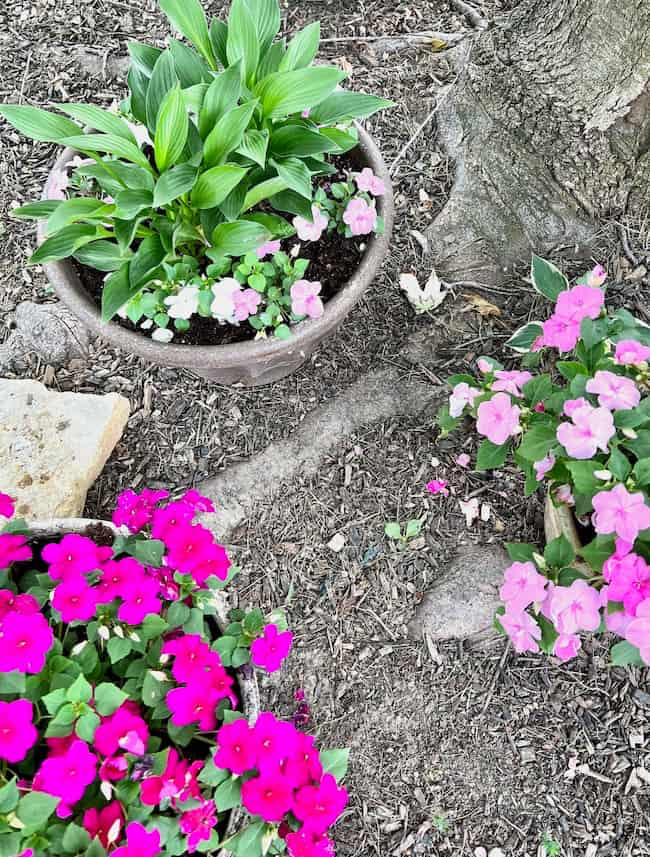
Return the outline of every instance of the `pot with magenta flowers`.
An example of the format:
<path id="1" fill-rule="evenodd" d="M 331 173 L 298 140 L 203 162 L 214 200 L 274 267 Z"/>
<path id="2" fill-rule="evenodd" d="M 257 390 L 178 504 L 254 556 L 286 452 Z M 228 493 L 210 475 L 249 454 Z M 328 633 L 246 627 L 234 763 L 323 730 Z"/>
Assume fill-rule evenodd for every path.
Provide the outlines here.
<path id="1" fill-rule="evenodd" d="M 262 385 L 294 372 L 343 321 L 375 278 L 387 251 L 393 220 L 391 180 L 377 146 L 358 122 L 391 105 L 388 100 L 339 87 L 346 75 L 337 67 L 313 65 L 320 39 L 319 23 L 312 23 L 288 40 L 278 38 L 282 18 L 277 0 L 233 0 L 227 21 L 208 21 L 198 0 L 160 0 L 161 8 L 184 41 L 172 39 L 165 50 L 131 41 L 128 98 L 113 112 L 89 104 L 63 103 L 55 113 L 24 105 L 3 105 L 0 112 L 16 129 L 33 139 L 65 146 L 47 181 L 43 200 L 15 209 L 14 217 L 37 219 L 40 244 L 30 262 L 43 265 L 54 291 L 89 328 L 118 347 L 165 366 L 185 367 L 224 384 Z"/>
<path id="2" fill-rule="evenodd" d="M 168 857 L 200 851 L 242 857 L 283 854 L 335 853 L 328 831 L 347 805 L 347 791 L 339 783 L 348 765 L 346 750 L 318 751 L 313 739 L 295 725 L 261 709 L 254 669 L 276 672 L 290 652 L 292 637 L 281 610 L 265 616 L 260 609 L 230 610 L 224 590 L 237 573 L 225 550 L 195 517 L 213 506 L 193 490 L 171 503 L 165 491 L 122 493 L 111 522 L 65 519 L 28 523 L 15 517 L 12 498 L 0 493 L 0 617 L 0 853 L 25 857 L 57 855 Z"/>

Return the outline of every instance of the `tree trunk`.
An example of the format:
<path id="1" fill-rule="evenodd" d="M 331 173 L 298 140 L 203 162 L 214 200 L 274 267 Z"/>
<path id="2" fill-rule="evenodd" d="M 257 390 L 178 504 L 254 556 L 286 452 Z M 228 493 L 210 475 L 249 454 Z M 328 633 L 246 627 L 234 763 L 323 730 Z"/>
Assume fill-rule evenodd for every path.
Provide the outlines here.
<path id="1" fill-rule="evenodd" d="M 650 0 L 524 0 L 510 13 L 454 50 L 458 55 L 458 77 L 438 111 L 438 130 L 444 145 L 455 162 L 455 183 L 448 203 L 431 227 L 429 237 L 436 266 L 446 279 L 494 281 L 507 266 L 527 258 L 532 250 L 542 253 L 564 246 L 574 254 L 589 247 L 606 219 L 645 204 L 650 176 Z"/>

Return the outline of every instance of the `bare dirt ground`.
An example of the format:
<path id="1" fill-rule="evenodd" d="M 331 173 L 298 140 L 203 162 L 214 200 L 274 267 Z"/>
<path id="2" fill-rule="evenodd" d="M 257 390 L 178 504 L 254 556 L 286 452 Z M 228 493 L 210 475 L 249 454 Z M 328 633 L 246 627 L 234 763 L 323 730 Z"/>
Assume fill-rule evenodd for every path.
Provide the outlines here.
<path id="1" fill-rule="evenodd" d="M 233 534 L 231 549 L 244 569 L 237 588 L 239 600 L 287 605 L 298 641 L 287 670 L 263 688 L 268 702 L 291 714 L 295 689 L 303 687 L 313 711 L 312 727 L 324 744 L 352 746 L 351 806 L 337 833 L 342 857 L 409 855 L 468 857 L 498 849 L 510 857 L 541 856 L 544 835 L 560 843 L 565 857 L 650 856 L 650 761 L 648 673 L 609 669 L 604 646 L 595 641 L 568 667 L 507 654 L 500 640 L 484 652 L 456 642 L 434 648 L 407 640 L 406 625 L 424 592 L 440 577 L 461 545 L 543 538 L 539 499 L 522 502 L 517 477 L 507 469 L 490 479 L 454 466 L 460 448 L 472 454 L 475 443 L 468 433 L 436 444 L 430 412 L 417 419 L 394 419 L 370 426 L 350 437 L 314 478 L 298 480 Z M 267 389 L 235 390 L 214 386 L 188 373 L 155 368 L 98 342 L 90 358 L 55 372 L 34 358 L 22 374 L 63 390 L 122 393 L 130 398 L 133 415 L 121 443 L 89 499 L 88 513 L 104 515 L 124 486 L 179 487 L 196 484 L 290 434 L 308 413 L 370 370 L 391 364 L 436 382 L 451 371 L 464 371 L 480 353 L 497 353 L 513 328 L 544 311 L 526 286 L 487 291 L 463 284 L 435 315 L 415 318 L 396 286 L 399 272 L 413 271 L 425 278 L 419 237 L 443 205 L 452 179 L 452 169 L 435 145 L 435 119 L 410 146 L 395 169 L 398 229 L 381 279 L 339 332 L 297 375 Z M 160 40 L 167 31 L 153 1 L 117 0 L 7 0 L 0 15 L 0 99 L 38 104 L 87 99 L 106 105 L 123 93 L 114 75 L 128 39 Z M 323 21 L 323 55 L 351 70 L 353 87 L 393 97 L 398 108 L 369 123 L 391 164 L 433 108 L 438 92 L 455 77 L 448 52 L 396 42 L 400 34 L 432 29 L 461 33 L 468 23 L 443 0 L 345 2 L 341 0 L 292 0 L 283 7 L 287 33 L 314 19 Z M 43 273 L 23 265 L 34 239 L 32 229 L 7 217 L 11 205 L 38 196 L 52 156 L 51 148 L 25 142 L 3 124 L 0 137 L 0 342 L 9 335 L 13 309 L 21 299 L 52 300 Z M 414 548 L 400 553 L 383 537 L 384 521 L 424 516 L 423 537 Z M 491 520 L 467 528 L 457 501 L 475 493 L 492 506 Z M 615 286 L 616 301 L 643 313 L 647 292 L 632 282 Z M 448 500 L 427 497 L 422 486 L 434 474 L 449 479 L 454 492 Z M 326 546 L 336 532 L 346 536 L 343 551 L 335 554 Z M 606 260 L 619 275 L 623 272 L 615 247 Z M 224 8 L 221 0 L 208 4 L 214 14 Z M 489 17 L 500 10 L 493 4 L 482 11 Z"/>

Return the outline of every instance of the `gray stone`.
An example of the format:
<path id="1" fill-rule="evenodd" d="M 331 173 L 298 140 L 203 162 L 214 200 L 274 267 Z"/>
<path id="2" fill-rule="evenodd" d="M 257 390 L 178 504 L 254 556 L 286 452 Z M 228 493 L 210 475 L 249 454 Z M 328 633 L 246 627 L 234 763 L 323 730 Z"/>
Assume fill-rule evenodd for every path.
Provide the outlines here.
<path id="1" fill-rule="evenodd" d="M 264 451 L 199 486 L 199 490 L 215 502 L 217 514 L 204 516 L 204 523 L 223 539 L 248 516 L 258 502 L 271 499 L 279 494 L 283 486 L 295 479 L 317 474 L 321 462 L 348 437 L 361 427 L 398 415 L 416 415 L 440 402 L 446 393 L 438 387 L 416 375 L 411 375 L 395 368 L 370 372 L 360 378 L 345 391 L 309 414 L 290 438 L 273 443 Z"/>
<path id="2" fill-rule="evenodd" d="M 494 636 L 493 623 L 495 611 L 501 602 L 498 593 L 503 577 L 503 572 L 510 562 L 504 549 L 497 545 L 487 546 L 474 546 L 463 548 L 449 567 L 443 578 L 425 595 L 408 627 L 411 639 L 423 640 L 425 636 L 434 641 L 454 639 L 483 639 Z"/>
<path id="3" fill-rule="evenodd" d="M 55 367 L 64 365 L 73 358 L 87 357 L 90 338 L 87 328 L 61 303 L 52 303 L 38 304 L 28 300 L 19 304 L 15 311 L 16 334 L 20 337 L 23 349 L 35 352 L 44 362 Z"/>
<path id="4" fill-rule="evenodd" d="M 98 476 L 120 437 L 128 419 L 130 408 L 128 400 L 114 393 L 106 396 L 52 392 L 36 381 L 0 379 L 0 490 L 15 498 L 18 516 L 34 519 L 81 516 L 88 490 Z"/>

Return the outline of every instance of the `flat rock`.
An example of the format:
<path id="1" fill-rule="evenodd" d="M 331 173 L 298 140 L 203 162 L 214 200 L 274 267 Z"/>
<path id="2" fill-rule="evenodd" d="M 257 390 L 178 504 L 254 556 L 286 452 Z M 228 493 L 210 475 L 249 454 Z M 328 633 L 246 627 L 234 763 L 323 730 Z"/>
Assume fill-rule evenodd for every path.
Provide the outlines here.
<path id="1" fill-rule="evenodd" d="M 495 611 L 500 604 L 498 592 L 501 585 L 504 571 L 510 562 L 506 553 L 500 546 L 475 546 L 464 548 L 450 565 L 444 577 L 425 595 L 408 627 L 411 639 L 423 640 L 425 636 L 435 641 L 455 639 L 484 639 L 495 635 L 493 624 Z"/>
<path id="2" fill-rule="evenodd" d="M 128 400 L 116 394 L 98 395 L 52 392 L 37 381 L 0 379 L 0 489 L 16 499 L 17 515 L 32 519 L 81 516 L 88 490 L 98 476 L 122 434 L 129 416 L 130 408 Z"/>

